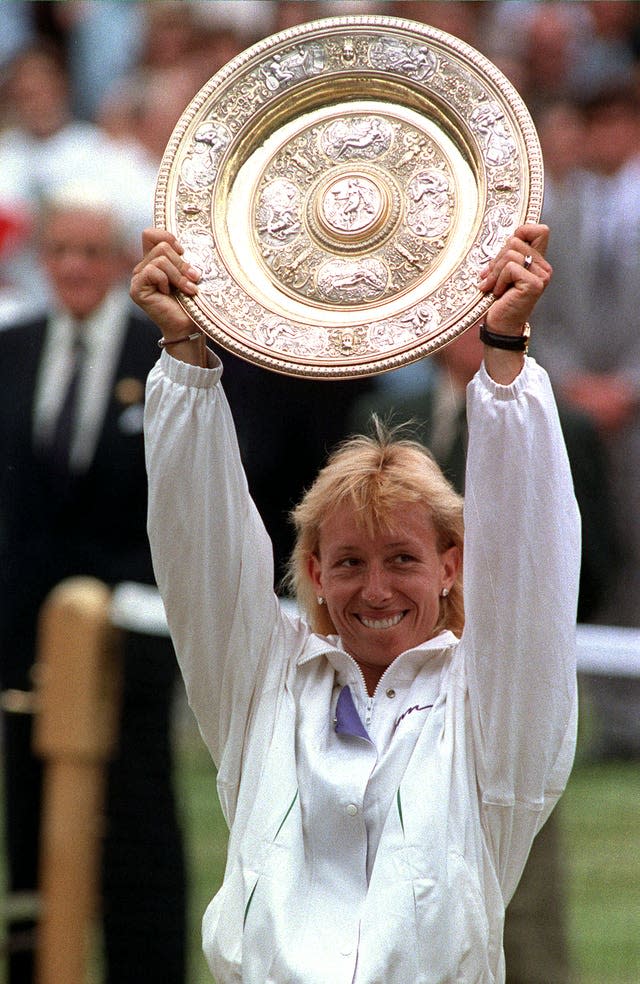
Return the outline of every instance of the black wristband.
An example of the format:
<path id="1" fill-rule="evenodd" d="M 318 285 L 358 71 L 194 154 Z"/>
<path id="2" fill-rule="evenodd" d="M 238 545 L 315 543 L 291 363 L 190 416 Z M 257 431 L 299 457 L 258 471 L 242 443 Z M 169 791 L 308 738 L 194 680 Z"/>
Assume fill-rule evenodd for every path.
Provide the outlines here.
<path id="1" fill-rule="evenodd" d="M 530 327 L 529 323 L 525 323 L 523 333 L 519 336 L 513 336 L 500 333 L 495 333 L 489 330 L 483 321 L 480 326 L 479 333 L 480 340 L 485 344 L 491 347 L 506 350 L 522 352 L 527 352 L 530 335 Z"/>

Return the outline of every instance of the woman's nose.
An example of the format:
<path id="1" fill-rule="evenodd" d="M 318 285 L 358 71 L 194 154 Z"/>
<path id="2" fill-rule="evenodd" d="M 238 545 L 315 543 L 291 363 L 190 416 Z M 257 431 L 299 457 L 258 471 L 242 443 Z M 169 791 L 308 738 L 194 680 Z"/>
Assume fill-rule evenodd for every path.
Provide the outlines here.
<path id="1" fill-rule="evenodd" d="M 362 596 L 365 601 L 372 604 L 379 604 L 389 598 L 391 594 L 390 580 L 388 574 L 382 565 L 375 564 L 370 566 L 366 571 L 365 580 L 362 590 Z"/>

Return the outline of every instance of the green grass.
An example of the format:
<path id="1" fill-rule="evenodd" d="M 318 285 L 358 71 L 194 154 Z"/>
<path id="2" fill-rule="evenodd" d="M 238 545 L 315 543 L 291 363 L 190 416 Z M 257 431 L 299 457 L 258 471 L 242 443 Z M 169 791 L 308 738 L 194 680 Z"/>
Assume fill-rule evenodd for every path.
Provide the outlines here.
<path id="1" fill-rule="evenodd" d="M 575 984 L 640 984 L 640 770 L 637 763 L 589 765 L 581 761 L 580 754 L 560 810 L 565 849 L 570 943 Z M 200 946 L 200 922 L 206 905 L 221 882 L 225 861 L 226 828 L 217 803 L 214 769 L 190 715 L 180 713 L 176 739 L 178 792 L 188 851 L 190 887 L 189 922 L 189 984 L 210 984 L 211 980 Z M 95 962 L 87 984 L 100 984 L 99 960 Z M 0 984 L 4 982 L 4 971 L 0 960 Z"/>
<path id="2" fill-rule="evenodd" d="M 562 802 L 561 815 L 567 852 L 567 872 L 569 899 L 569 931 L 577 984 L 640 984 L 640 771 L 637 762 L 605 765 L 577 765 Z"/>
<path id="3" fill-rule="evenodd" d="M 189 949 L 188 984 L 208 984 L 212 979 L 201 949 L 201 921 L 205 908 L 222 881 L 226 856 L 227 830 L 217 799 L 214 767 L 203 743 L 190 718 L 182 721 L 178 731 L 177 754 L 177 789 L 182 811 L 187 849 L 189 888 Z"/>

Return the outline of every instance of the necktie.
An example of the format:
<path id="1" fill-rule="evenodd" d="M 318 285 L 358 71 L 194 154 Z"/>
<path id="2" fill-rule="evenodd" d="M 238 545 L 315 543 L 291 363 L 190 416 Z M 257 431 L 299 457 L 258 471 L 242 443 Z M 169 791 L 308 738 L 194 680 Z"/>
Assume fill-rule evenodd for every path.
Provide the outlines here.
<path id="1" fill-rule="evenodd" d="M 70 372 L 67 386 L 49 442 L 46 455 L 54 478 L 65 480 L 69 474 L 69 463 L 72 440 L 74 435 L 80 378 L 82 374 L 83 358 L 83 345 L 82 330 L 80 326 L 75 326 L 74 335 L 70 355 Z"/>

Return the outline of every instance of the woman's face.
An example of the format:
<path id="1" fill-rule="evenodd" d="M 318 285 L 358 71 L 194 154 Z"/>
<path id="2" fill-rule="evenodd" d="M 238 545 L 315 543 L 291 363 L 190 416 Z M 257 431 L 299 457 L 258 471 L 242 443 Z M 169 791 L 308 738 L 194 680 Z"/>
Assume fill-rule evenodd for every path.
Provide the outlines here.
<path id="1" fill-rule="evenodd" d="M 399 654 L 432 638 L 439 617 L 440 595 L 443 588 L 451 588 L 461 563 L 457 546 L 438 553 L 435 529 L 424 508 L 417 504 L 399 505 L 392 513 L 389 528 L 378 530 L 372 536 L 356 522 L 353 509 L 347 505 L 337 507 L 323 524 L 320 531 L 319 554 L 310 559 L 310 574 L 318 595 L 323 597 L 333 622 L 345 648 L 358 662 L 368 682 L 377 681 L 387 667 Z"/>

